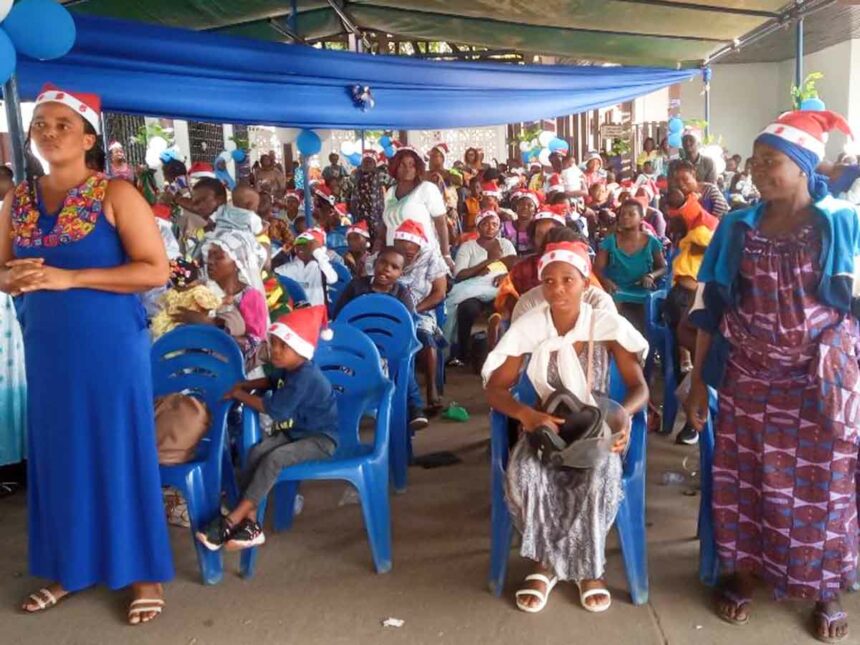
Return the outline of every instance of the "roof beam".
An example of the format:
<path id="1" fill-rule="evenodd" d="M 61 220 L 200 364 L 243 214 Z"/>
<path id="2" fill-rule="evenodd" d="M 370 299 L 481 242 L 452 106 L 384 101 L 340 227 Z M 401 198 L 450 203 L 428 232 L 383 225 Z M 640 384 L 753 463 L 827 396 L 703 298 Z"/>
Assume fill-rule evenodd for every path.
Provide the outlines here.
<path id="1" fill-rule="evenodd" d="M 356 22 L 341 4 L 340 0 L 327 0 L 329 5 L 337 15 L 346 30 L 356 38 L 360 40 L 363 50 L 366 51 L 370 49 L 370 43 L 363 33 L 361 29 Z"/>
<path id="2" fill-rule="evenodd" d="M 267 22 L 276 32 L 295 43 L 305 43 L 304 39 L 289 27 L 285 25 L 279 20 L 275 18 L 270 18 Z"/>
<path id="3" fill-rule="evenodd" d="M 654 6 L 659 6 L 677 9 L 684 9 L 696 11 L 717 12 L 728 14 L 767 18 L 777 18 L 781 13 L 769 11 L 720 6 L 717 4 L 712 5 L 687 2 L 677 2 L 673 0 L 618 0 L 624 2 Z"/>

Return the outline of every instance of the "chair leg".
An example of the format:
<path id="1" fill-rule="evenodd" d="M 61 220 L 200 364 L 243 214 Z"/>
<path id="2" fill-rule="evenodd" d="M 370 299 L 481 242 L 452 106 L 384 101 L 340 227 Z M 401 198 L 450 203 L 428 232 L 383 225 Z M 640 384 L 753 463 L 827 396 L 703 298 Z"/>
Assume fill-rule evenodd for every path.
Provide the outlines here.
<path id="1" fill-rule="evenodd" d="M 712 504 L 712 465 L 714 445 L 713 413 L 700 437 L 700 459 L 701 489 L 698 528 L 698 535 L 700 543 L 699 560 L 699 576 L 702 583 L 708 586 L 715 586 L 717 582 L 719 573 L 719 561 L 717 556 L 713 525 Z"/>
<path id="2" fill-rule="evenodd" d="M 223 492 L 226 493 L 231 508 L 239 504 L 239 493 L 238 484 L 236 479 L 236 475 L 229 452 L 229 448 L 225 448 L 223 453 L 222 468 L 222 484 Z"/>
<path id="3" fill-rule="evenodd" d="M 240 572 L 243 578 L 251 578 L 255 573 L 257 563 L 259 547 L 253 547 L 248 549 L 243 550 L 240 556 Z M 257 509 L 257 521 L 261 526 L 265 526 L 265 516 L 267 505 L 267 499 L 265 496 L 261 501 Z"/>
<path id="4" fill-rule="evenodd" d="M 634 605 L 641 605 L 648 602 L 649 590 L 647 559 L 647 541 L 645 521 L 644 479 L 640 477 L 626 481 L 624 500 L 620 504 L 615 524 L 619 534 L 629 591 Z"/>
<path id="5" fill-rule="evenodd" d="M 273 526 L 275 532 L 291 529 L 294 517 L 295 504 L 295 500 L 299 490 L 300 481 L 287 481 L 276 484 L 274 491 L 274 513 Z"/>
<path id="6" fill-rule="evenodd" d="M 513 534 L 513 528 L 509 512 L 503 497 L 499 499 L 494 490 L 491 505 L 491 536 L 490 569 L 488 580 L 489 589 L 497 597 L 501 595 L 504 588 Z"/>
<path id="7" fill-rule="evenodd" d="M 192 541 L 195 548 L 202 580 L 204 584 L 211 585 L 217 584 L 223 578 L 223 560 L 221 552 L 212 552 L 197 541 L 196 534 L 204 525 L 216 517 L 220 511 L 219 506 L 220 489 L 207 495 L 206 487 L 201 473 L 196 470 L 188 474 L 183 492 L 188 508 Z"/>
<path id="8" fill-rule="evenodd" d="M 411 451 L 411 443 L 407 418 L 404 405 L 403 414 L 392 415 L 390 439 L 390 467 L 393 486 L 396 493 L 402 493 L 406 491 L 408 480 L 408 467 Z"/>
<path id="9" fill-rule="evenodd" d="M 388 493 L 388 474 L 371 465 L 362 468 L 361 478 L 353 482 L 357 489 L 361 502 L 365 524 L 371 551 L 377 573 L 387 573 L 392 567 L 390 504 Z"/>

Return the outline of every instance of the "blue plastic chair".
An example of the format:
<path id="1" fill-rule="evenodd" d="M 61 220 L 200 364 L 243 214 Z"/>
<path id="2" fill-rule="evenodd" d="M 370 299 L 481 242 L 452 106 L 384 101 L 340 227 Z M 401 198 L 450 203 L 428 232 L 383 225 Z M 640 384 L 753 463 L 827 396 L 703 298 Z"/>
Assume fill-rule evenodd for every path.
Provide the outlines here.
<path id="1" fill-rule="evenodd" d="M 715 390 L 709 388 L 709 418 L 707 423 L 700 434 L 699 444 L 700 452 L 701 491 L 698 524 L 698 534 L 700 542 L 699 563 L 699 575 L 701 582 L 709 586 L 715 586 L 718 580 L 719 568 L 713 525 L 712 504 L 713 485 L 712 470 L 715 441 L 715 422 L 718 409 L 718 398 Z"/>
<path id="2" fill-rule="evenodd" d="M 327 286 L 328 306 L 329 317 L 333 317 L 334 309 L 348 284 L 352 281 L 353 277 L 349 269 L 346 265 L 338 263 L 331 263 L 338 277 L 337 282 Z"/>
<path id="3" fill-rule="evenodd" d="M 303 303 L 308 303 L 308 298 L 304 289 L 298 282 L 289 277 L 278 274 L 276 274 L 279 284 L 288 294 L 290 298 L 296 306 Z"/>
<path id="4" fill-rule="evenodd" d="M 622 483 L 625 495 L 619 507 L 615 525 L 619 535 L 629 589 L 634 606 L 648 603 L 649 585 L 647 567 L 647 547 L 645 525 L 645 483 L 647 423 L 645 410 L 634 415 L 628 450 L 624 460 Z M 490 414 L 491 438 L 491 548 L 489 582 L 490 590 L 497 596 L 501 595 L 505 582 L 513 532 L 512 522 L 505 500 L 504 491 L 505 473 L 509 456 L 508 417 L 494 410 Z M 622 401 L 627 390 L 613 361 L 610 376 L 610 397 L 617 401 Z M 538 397 L 524 374 L 514 391 L 515 396 L 525 404 L 533 405 Z"/>
<path id="5" fill-rule="evenodd" d="M 382 358 L 387 361 L 389 378 L 395 383 L 395 393 L 392 407 L 390 461 L 393 485 L 396 492 L 404 492 L 407 486 L 408 468 L 412 456 L 411 435 L 409 428 L 407 392 L 409 387 L 409 380 L 414 371 L 415 356 L 421 347 L 415 332 L 414 319 L 404 305 L 393 297 L 381 294 L 367 294 L 351 301 L 338 313 L 337 322 L 349 324 L 364 332 L 375 344 Z"/>
<path id="6" fill-rule="evenodd" d="M 436 373 L 437 389 L 440 396 L 444 395 L 444 387 L 446 382 L 445 363 L 446 363 L 444 350 L 447 346 L 446 340 L 444 346 L 437 347 L 437 369 Z M 447 311 L 444 298 L 436 307 L 434 311 L 436 318 L 438 327 L 442 330 L 447 320 Z"/>
<path id="7" fill-rule="evenodd" d="M 274 531 L 290 529 L 293 519 L 295 499 L 301 480 L 345 480 L 357 488 L 374 563 L 378 573 L 388 572 L 392 567 L 390 508 L 388 491 L 389 469 L 389 433 L 394 384 L 383 375 L 380 364 L 380 355 L 373 342 L 361 331 L 343 322 L 330 325 L 335 337 L 329 341 L 320 341 L 313 360 L 333 385 L 338 403 L 338 448 L 330 459 L 302 463 L 283 469 L 274 490 L 276 495 L 274 525 Z M 359 424 L 363 416 L 372 414 L 376 410 L 375 434 L 373 444 L 362 444 L 359 435 Z M 257 548 L 244 550 L 241 559 L 242 576 L 251 577 L 256 569 Z M 262 525 L 267 503 L 265 497 L 258 507 L 258 519 Z M 243 455 L 247 456 L 250 444 L 243 446 Z"/>
<path id="8" fill-rule="evenodd" d="M 193 543 L 196 549 L 201 575 L 205 584 L 216 584 L 223 576 L 221 552 L 211 552 L 194 539 L 195 532 L 219 514 L 222 490 L 226 491 L 231 502 L 237 502 L 238 490 L 226 440 L 227 430 L 227 416 L 233 402 L 220 400 L 233 385 L 244 379 L 243 359 L 237 344 L 229 335 L 212 326 L 182 326 L 158 339 L 152 348 L 151 357 L 154 392 L 156 397 L 174 393 L 182 393 L 197 397 L 207 405 L 212 417 L 212 427 L 201 441 L 192 460 L 182 464 L 160 466 L 162 485 L 172 486 L 180 490 L 187 503 Z M 243 433 L 252 434 L 256 431 L 258 420 L 256 413 L 245 405 L 243 412 Z"/>
<path id="9" fill-rule="evenodd" d="M 648 304 L 649 308 L 648 318 L 654 322 L 649 331 L 648 339 L 651 347 L 645 368 L 646 379 L 650 382 L 653 370 L 655 352 L 659 353 L 661 357 L 664 390 L 663 397 L 662 423 L 659 434 L 671 434 L 674 424 L 678 409 L 678 401 L 675 393 L 678 386 L 678 376 L 675 364 L 675 351 L 676 341 L 674 331 L 663 321 L 662 312 L 666 297 L 666 292 L 657 292 Z"/>

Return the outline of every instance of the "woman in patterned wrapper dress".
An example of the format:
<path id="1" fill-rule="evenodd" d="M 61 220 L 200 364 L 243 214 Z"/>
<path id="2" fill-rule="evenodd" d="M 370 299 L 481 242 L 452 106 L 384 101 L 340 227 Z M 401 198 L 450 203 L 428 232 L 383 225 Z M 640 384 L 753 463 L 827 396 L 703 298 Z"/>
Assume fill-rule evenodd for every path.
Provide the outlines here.
<path id="1" fill-rule="evenodd" d="M 587 246 L 581 242 L 561 242 L 547 245 L 538 270 L 546 301 L 516 320 L 487 358 L 482 373 L 490 406 L 522 423 L 523 434 L 512 451 L 507 470 L 507 502 L 514 523 L 522 535 L 521 555 L 537 563 L 516 595 L 518 609 L 531 613 L 543 610 L 552 589 L 559 580 L 573 580 L 579 587 L 582 606 L 591 613 L 608 610 L 612 598 L 602 579 L 605 566 L 605 541 L 623 495 L 621 454 L 627 446 L 630 416 L 647 405 L 648 391 L 640 363 L 649 349 L 646 340 L 612 308 L 595 308 L 583 299 L 591 269 Z M 562 420 L 515 401 L 510 390 L 517 382 L 526 357 L 530 355 L 526 373 L 540 400 L 544 403 L 553 391 L 565 388 L 582 401 L 600 405 L 606 411 L 609 424 L 617 432 L 610 448 L 588 469 L 558 469 L 543 465 L 526 435 L 545 425 L 556 431 Z M 625 400 L 616 404 L 606 399 L 610 357 L 615 360 L 628 391 Z M 587 365 L 589 339 L 594 340 L 591 366 Z M 592 388 L 588 392 L 586 373 L 592 372 Z"/>
<path id="2" fill-rule="evenodd" d="M 825 178 L 814 173 L 824 154 L 824 135 L 831 129 L 849 130 L 844 118 L 829 112 L 789 112 L 767 128 L 755 141 L 752 174 L 763 199 L 761 205 L 728 214 L 717 228 L 698 275 L 699 286 L 689 319 L 699 329 L 688 417 L 699 430 L 707 417 L 708 385 L 718 389 L 719 405 L 715 428 L 712 509 L 719 564 L 725 577 L 718 589 L 717 614 L 726 621 L 739 625 L 749 621 L 752 590 L 757 578 L 772 588 L 775 597 L 813 601 L 813 636 L 826 643 L 844 640 L 848 633 L 847 616 L 839 601 L 840 592 L 856 582 L 858 558 L 856 487 L 860 377 L 858 366 L 858 323 L 852 312 L 852 285 L 860 232 L 854 207 L 829 195 Z"/>

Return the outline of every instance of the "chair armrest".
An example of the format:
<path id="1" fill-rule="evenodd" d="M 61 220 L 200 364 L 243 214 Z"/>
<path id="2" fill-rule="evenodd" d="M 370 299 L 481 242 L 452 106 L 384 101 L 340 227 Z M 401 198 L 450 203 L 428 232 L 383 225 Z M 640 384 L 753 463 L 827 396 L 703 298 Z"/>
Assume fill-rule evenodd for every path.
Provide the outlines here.
<path id="1" fill-rule="evenodd" d="M 380 398 L 376 416 L 376 423 L 374 441 L 374 455 L 378 457 L 384 456 L 387 461 L 389 452 L 391 413 L 395 386 L 392 381 L 386 380 L 385 387 Z"/>
<path id="2" fill-rule="evenodd" d="M 261 431 L 258 412 L 246 405 L 243 406 L 242 423 L 242 432 L 241 441 L 239 447 L 239 455 L 241 467 L 245 467 L 249 451 L 255 445 L 261 440 Z"/>

